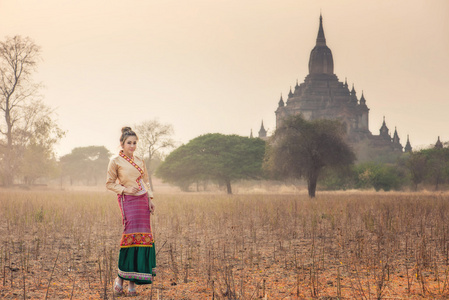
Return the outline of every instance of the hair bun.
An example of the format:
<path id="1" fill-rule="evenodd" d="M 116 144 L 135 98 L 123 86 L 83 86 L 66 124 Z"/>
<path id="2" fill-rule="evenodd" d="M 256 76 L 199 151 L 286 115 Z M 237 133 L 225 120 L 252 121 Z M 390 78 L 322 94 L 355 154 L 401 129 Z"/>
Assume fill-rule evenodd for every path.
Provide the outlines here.
<path id="1" fill-rule="evenodd" d="M 125 132 L 129 132 L 132 131 L 131 127 L 122 127 L 121 131 L 123 135 Z"/>
<path id="2" fill-rule="evenodd" d="M 131 136 L 135 136 L 137 140 L 138 138 L 136 134 L 131 128 L 132 127 L 122 127 L 121 131 L 122 133 L 120 139 L 120 143 L 122 146 L 123 148 L 123 145 L 127 138 Z"/>

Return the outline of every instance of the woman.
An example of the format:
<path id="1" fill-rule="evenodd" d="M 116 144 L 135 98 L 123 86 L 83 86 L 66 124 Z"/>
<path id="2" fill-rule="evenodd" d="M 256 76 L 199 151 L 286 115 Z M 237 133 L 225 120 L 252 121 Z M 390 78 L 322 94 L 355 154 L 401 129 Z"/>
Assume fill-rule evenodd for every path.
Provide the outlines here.
<path id="1" fill-rule="evenodd" d="M 137 144 L 138 138 L 135 132 L 129 127 L 123 127 L 120 142 L 122 149 L 118 156 L 112 158 L 109 162 L 106 187 L 117 194 L 122 216 L 122 221 L 124 228 L 120 244 L 120 249 L 118 265 L 118 276 L 115 281 L 114 286 L 114 292 L 117 294 L 123 294 L 123 280 L 129 281 L 128 290 L 128 295 L 135 296 L 136 294 L 135 284 L 151 284 L 155 274 L 156 260 L 155 247 L 150 222 L 150 214 L 153 213 L 155 208 L 152 202 L 152 192 L 149 187 L 149 177 L 143 159 L 134 156 Z"/>

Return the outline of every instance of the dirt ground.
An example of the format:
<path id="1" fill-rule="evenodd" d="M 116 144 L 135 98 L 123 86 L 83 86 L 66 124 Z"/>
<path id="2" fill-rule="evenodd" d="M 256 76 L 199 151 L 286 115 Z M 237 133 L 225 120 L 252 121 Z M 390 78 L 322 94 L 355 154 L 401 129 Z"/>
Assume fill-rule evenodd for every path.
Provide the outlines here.
<path id="1" fill-rule="evenodd" d="M 447 299 L 449 295 L 448 263 L 449 231 L 449 195 L 429 193 L 354 193 L 323 193 L 313 200 L 299 194 L 249 194 L 228 196 L 223 194 L 181 193 L 160 194 L 155 200 L 157 211 L 152 220 L 156 242 L 158 269 L 154 285 L 138 286 L 138 299 L 423 299 Z M 30 191 L 2 190 L 0 197 L 0 299 L 114 299 L 111 286 L 116 275 L 118 248 L 121 231 L 121 216 L 114 195 L 100 191 Z"/>

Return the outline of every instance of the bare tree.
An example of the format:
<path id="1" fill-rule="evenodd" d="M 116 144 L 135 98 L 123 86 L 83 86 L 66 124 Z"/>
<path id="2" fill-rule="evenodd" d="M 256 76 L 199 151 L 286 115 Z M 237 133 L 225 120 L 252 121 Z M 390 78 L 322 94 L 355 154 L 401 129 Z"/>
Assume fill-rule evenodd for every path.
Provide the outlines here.
<path id="1" fill-rule="evenodd" d="M 4 117 L 4 121 L 0 126 L 0 132 L 4 138 L 2 142 L 3 177 L 5 185 L 10 185 L 13 183 L 15 170 L 17 166 L 17 162 L 14 148 L 16 147 L 14 130 L 18 128 L 20 123 L 27 123 L 26 121 L 29 117 L 28 113 L 32 101 L 36 101 L 39 97 L 38 92 L 40 85 L 32 82 L 32 75 L 36 69 L 37 62 L 40 60 L 40 47 L 27 37 L 16 36 L 0 42 L 0 109 Z"/>
<path id="2" fill-rule="evenodd" d="M 152 160 L 157 157 L 163 157 L 164 151 L 175 147 L 176 143 L 172 138 L 174 132 L 172 124 L 162 124 L 157 119 L 145 121 L 135 126 L 135 130 L 139 137 L 138 151 L 140 155 L 148 159 L 148 172 L 151 188 L 153 190 L 152 176 L 153 170 L 151 166 Z"/>

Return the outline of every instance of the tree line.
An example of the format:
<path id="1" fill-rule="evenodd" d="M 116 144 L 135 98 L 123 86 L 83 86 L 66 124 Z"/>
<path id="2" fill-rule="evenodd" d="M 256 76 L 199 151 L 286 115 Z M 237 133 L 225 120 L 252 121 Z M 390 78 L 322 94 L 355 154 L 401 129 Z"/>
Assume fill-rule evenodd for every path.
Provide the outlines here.
<path id="1" fill-rule="evenodd" d="M 285 119 L 282 124 L 267 143 L 259 138 L 250 138 L 233 135 L 207 134 L 196 138 L 172 152 L 156 171 L 157 175 L 166 181 L 177 185 L 182 189 L 187 191 L 192 184 L 213 182 L 224 185 L 228 194 L 232 193 L 231 183 L 243 179 L 260 179 L 264 178 L 282 180 L 289 178 L 299 179 L 303 177 L 307 181 L 309 196 L 314 198 L 318 180 L 325 169 L 340 171 L 345 169 L 355 160 L 355 156 L 344 138 L 344 127 L 340 122 L 333 120 L 322 120 L 306 121 L 300 115 Z"/>
<path id="2" fill-rule="evenodd" d="M 416 190 L 420 188 L 436 190 L 449 183 L 449 150 L 448 146 L 425 149 L 409 153 L 391 152 L 388 156 L 383 153 L 366 161 L 357 161 L 353 150 L 346 141 L 344 128 L 340 122 L 335 120 L 319 120 L 307 121 L 299 115 L 286 118 L 267 142 L 257 138 L 238 137 L 234 135 L 208 134 L 196 138 L 178 148 L 169 155 L 156 171 L 156 175 L 186 191 L 196 186 L 206 186 L 211 182 L 226 187 L 227 193 L 232 193 L 231 183 L 243 179 L 267 179 L 281 181 L 289 179 L 303 179 L 307 185 L 309 196 L 314 198 L 317 189 L 326 190 L 368 189 L 389 191 L 394 190 Z"/>
<path id="3" fill-rule="evenodd" d="M 232 194 L 232 183 L 244 179 L 269 179 L 281 181 L 292 178 L 306 180 L 309 197 L 314 197 L 317 186 L 323 190 L 372 188 L 385 191 L 410 187 L 415 191 L 422 186 L 438 189 L 449 181 L 449 148 L 443 146 L 407 153 L 396 154 L 386 160 L 356 162 L 356 157 L 350 146 L 346 143 L 344 127 L 337 120 L 320 120 L 306 121 L 300 116 L 292 116 L 284 120 L 267 142 L 257 138 L 248 138 L 235 135 L 207 134 L 200 136 L 177 148 L 173 139 L 173 127 L 153 119 L 134 126 L 139 138 L 138 155 L 146 159 L 150 176 L 154 173 L 165 181 L 188 191 L 193 185 L 206 187 L 211 182 L 225 187 L 227 193 Z M 0 109 L 1 113 L 0 132 L 0 180 L 3 186 L 9 186 L 17 182 L 28 185 L 36 183 L 40 179 L 59 179 L 61 183 L 92 185 L 103 184 L 107 166 L 111 153 L 103 146 L 78 147 L 58 159 L 53 148 L 65 134 L 55 121 L 53 110 L 44 103 L 40 92 L 41 84 L 34 82 L 32 76 L 40 59 L 41 49 L 31 39 L 16 36 L 0 42 Z M 166 158 L 165 151 L 176 148 Z"/>

